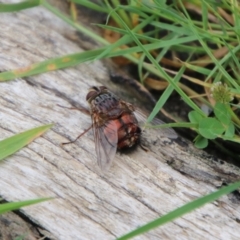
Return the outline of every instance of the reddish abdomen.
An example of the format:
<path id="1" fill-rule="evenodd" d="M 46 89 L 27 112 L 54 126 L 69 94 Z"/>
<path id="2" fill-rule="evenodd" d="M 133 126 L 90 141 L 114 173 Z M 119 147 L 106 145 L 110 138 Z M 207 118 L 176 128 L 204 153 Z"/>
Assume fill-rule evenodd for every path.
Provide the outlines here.
<path id="1" fill-rule="evenodd" d="M 141 134 L 141 130 L 139 126 L 136 118 L 134 114 L 124 113 L 118 118 L 110 121 L 113 123 L 113 121 L 116 127 L 117 125 L 118 133 L 118 149 L 122 149 L 131 147 L 137 143 L 139 142 L 140 134 Z"/>

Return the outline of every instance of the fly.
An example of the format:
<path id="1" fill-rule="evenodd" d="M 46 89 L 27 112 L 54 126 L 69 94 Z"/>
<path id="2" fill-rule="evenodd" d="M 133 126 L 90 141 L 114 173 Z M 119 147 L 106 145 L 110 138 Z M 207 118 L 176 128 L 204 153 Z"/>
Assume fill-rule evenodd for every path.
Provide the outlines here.
<path id="1" fill-rule="evenodd" d="M 75 139 L 75 140 L 69 143 L 74 142 L 91 128 L 93 129 L 97 159 L 98 164 L 102 170 L 107 170 L 110 166 L 115 156 L 117 150 L 121 150 L 123 149 L 130 148 L 139 143 L 142 131 L 139 125 L 138 118 L 144 118 L 143 114 L 136 110 L 132 104 L 126 102 L 119 98 L 106 87 L 104 86 L 98 87 L 94 86 L 89 89 L 86 99 L 89 104 L 90 108 L 90 113 L 92 120 L 92 125 Z M 159 130 L 164 132 L 164 135 L 170 138 L 177 138 L 175 131 L 171 128 Z M 164 122 L 156 118 L 156 124 L 163 124 Z"/>

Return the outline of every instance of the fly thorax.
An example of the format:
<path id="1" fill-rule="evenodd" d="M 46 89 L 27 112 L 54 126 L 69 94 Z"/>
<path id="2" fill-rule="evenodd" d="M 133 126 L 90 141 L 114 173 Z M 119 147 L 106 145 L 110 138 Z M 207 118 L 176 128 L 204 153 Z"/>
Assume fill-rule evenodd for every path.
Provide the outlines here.
<path id="1" fill-rule="evenodd" d="M 110 93 L 105 93 L 98 95 L 93 101 L 96 108 L 97 108 L 98 112 L 105 113 L 107 113 L 113 109 L 117 106 L 118 106 L 119 100 L 114 94 Z"/>

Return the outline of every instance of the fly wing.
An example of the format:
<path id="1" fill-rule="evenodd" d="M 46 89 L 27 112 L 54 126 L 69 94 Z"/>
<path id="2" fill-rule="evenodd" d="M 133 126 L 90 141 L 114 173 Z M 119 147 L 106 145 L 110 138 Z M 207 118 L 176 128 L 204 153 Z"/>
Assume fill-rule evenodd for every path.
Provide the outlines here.
<path id="1" fill-rule="evenodd" d="M 98 164 L 102 171 L 104 171 L 108 170 L 115 156 L 117 150 L 118 138 L 118 134 L 117 127 L 114 122 L 114 121 L 109 120 L 111 121 L 106 122 L 103 126 L 99 127 L 93 127 L 94 133 L 95 143 L 95 147 L 97 156 L 97 160 Z"/>
<path id="2" fill-rule="evenodd" d="M 169 138 L 174 139 L 178 138 L 178 136 L 176 132 L 171 128 L 160 128 L 156 129 L 159 133 L 161 135 Z M 140 124 L 143 129 L 144 127 L 145 122 L 146 124 L 147 116 L 145 114 L 138 109 L 136 109 L 134 113 Z M 159 125 L 164 124 L 166 123 L 157 118 L 154 118 L 151 122 L 150 124 L 155 125 Z"/>

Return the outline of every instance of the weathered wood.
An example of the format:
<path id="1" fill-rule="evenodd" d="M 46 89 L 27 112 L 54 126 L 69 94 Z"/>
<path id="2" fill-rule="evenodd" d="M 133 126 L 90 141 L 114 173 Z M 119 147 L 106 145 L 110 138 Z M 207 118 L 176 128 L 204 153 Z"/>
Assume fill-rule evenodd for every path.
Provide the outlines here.
<path id="1" fill-rule="evenodd" d="M 25 130 L 48 123 L 56 123 L 52 129 L 29 145 L 0 164 L 0 196 L 9 201 L 13 201 L 52 196 L 57 198 L 51 201 L 28 207 L 21 210 L 29 219 L 48 231 L 57 239 L 113 239 L 186 203 L 215 190 L 225 182 L 232 182 L 239 179 L 240 173 L 238 168 L 219 160 L 215 160 L 202 151 L 197 150 L 186 142 L 182 141 L 175 142 L 157 135 L 155 130 L 143 141 L 150 149 L 147 153 L 140 148 L 127 154 L 117 153 L 114 163 L 107 173 L 101 173 L 97 166 L 92 131 L 88 132 L 74 144 L 62 146 L 61 143 L 73 139 L 91 124 L 90 117 L 81 112 L 62 108 L 57 105 L 69 106 L 73 103 L 79 106 L 87 106 L 85 96 L 90 86 L 103 84 L 111 88 L 107 68 L 102 62 L 97 62 L 82 64 L 76 67 L 7 82 L 1 83 L 0 88 L 0 123 L 1 139 L 8 137 Z M 66 54 L 82 51 L 80 47 L 66 38 L 66 34 L 59 30 L 60 26 L 67 29 L 64 23 L 42 8 L 37 8 L 12 14 L 1 14 L 0 21 L 0 71 L 25 67 L 30 64 Z M 239 239 L 240 235 L 239 221 L 240 217 L 239 199 L 233 194 L 224 197 L 162 227 L 154 230 L 136 239 L 201 239 L 205 238 L 210 239 Z M 45 19 L 50 19 L 57 27 L 52 26 Z M 70 28 L 69 34 L 74 31 Z"/>

